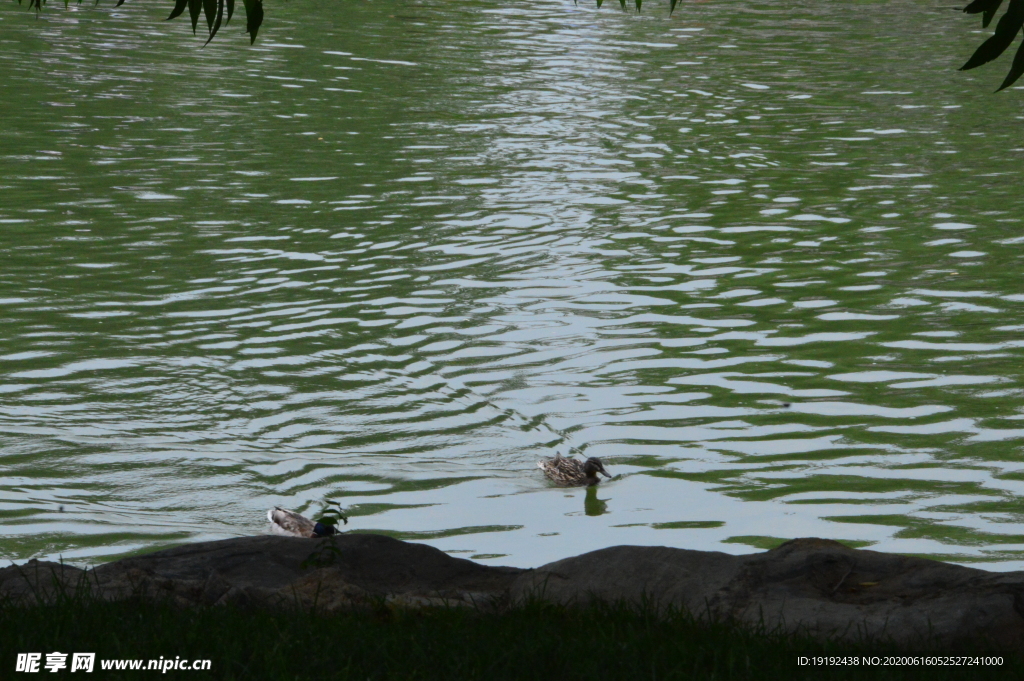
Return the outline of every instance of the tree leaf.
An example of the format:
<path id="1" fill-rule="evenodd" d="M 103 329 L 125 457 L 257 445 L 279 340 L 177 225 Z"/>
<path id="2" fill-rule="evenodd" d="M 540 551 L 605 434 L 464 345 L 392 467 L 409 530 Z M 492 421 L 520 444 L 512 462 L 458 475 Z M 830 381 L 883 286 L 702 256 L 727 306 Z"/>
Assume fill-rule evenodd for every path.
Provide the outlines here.
<path id="1" fill-rule="evenodd" d="M 176 0 L 175 6 L 170 14 L 166 20 L 171 20 L 176 18 L 182 14 L 188 5 L 188 0 Z"/>
<path id="2" fill-rule="evenodd" d="M 203 11 L 208 27 L 208 31 L 212 33 L 212 29 L 218 9 L 218 0 L 202 0 Z"/>
<path id="3" fill-rule="evenodd" d="M 975 14 L 983 12 L 991 11 L 998 8 L 1002 1 L 1003 0 L 975 0 L 963 9 L 963 13 L 971 14 Z"/>
<path id="4" fill-rule="evenodd" d="M 677 4 L 678 0 L 670 0 L 670 17 L 674 11 L 674 9 Z"/>
<path id="5" fill-rule="evenodd" d="M 256 36 L 262 22 L 264 13 L 261 0 L 243 0 L 247 18 L 246 28 L 246 32 L 250 34 L 251 44 L 255 42 Z"/>
<path id="6" fill-rule="evenodd" d="M 217 9 L 214 23 L 210 29 L 210 34 L 205 44 L 204 42 L 204 47 L 211 41 L 217 33 L 222 23 L 224 10 L 225 0 L 214 0 L 216 3 Z"/>
<path id="7" fill-rule="evenodd" d="M 642 1 L 643 0 L 635 0 L 636 11 L 639 13 L 641 11 Z"/>
<path id="8" fill-rule="evenodd" d="M 975 0 L 963 9 L 964 12 L 970 14 L 983 13 L 983 28 L 988 26 L 1002 2 L 1002 0 Z"/>
<path id="9" fill-rule="evenodd" d="M 233 15 L 235 0 L 227 0 L 227 18 L 225 23 L 229 23 Z"/>
<path id="10" fill-rule="evenodd" d="M 1024 0 L 1010 0 L 1009 7 L 998 23 L 994 34 L 982 44 L 960 70 L 969 70 L 987 63 L 997 58 L 1011 43 L 1024 24 Z"/>
<path id="11" fill-rule="evenodd" d="M 1011 85 L 1024 73 L 1024 43 L 1023 41 L 1016 53 L 1010 70 L 1003 82 L 997 90 L 997 92 L 1002 90 Z"/>
<path id="12" fill-rule="evenodd" d="M 201 6 L 202 0 L 188 0 L 188 6 L 192 27 L 193 33 L 195 34 L 201 10 Z"/>

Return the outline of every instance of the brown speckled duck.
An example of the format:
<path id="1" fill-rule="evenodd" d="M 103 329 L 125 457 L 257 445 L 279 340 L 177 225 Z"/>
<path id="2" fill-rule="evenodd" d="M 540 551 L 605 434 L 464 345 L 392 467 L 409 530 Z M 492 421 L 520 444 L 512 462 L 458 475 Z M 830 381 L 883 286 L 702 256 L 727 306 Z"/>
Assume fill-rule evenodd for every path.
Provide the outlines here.
<path id="1" fill-rule="evenodd" d="M 271 529 L 274 534 L 289 536 L 309 538 L 319 538 L 332 535 L 337 532 L 335 527 L 311 520 L 293 511 L 276 507 L 267 511 L 267 517 L 271 524 Z"/>
<path id="2" fill-rule="evenodd" d="M 538 465 L 547 477 L 560 486 L 593 486 L 599 483 L 598 473 L 610 478 L 612 477 L 605 469 L 601 460 L 595 457 L 589 458 L 585 461 L 580 461 L 574 458 L 564 458 L 559 453 L 554 458 L 540 461 Z"/>

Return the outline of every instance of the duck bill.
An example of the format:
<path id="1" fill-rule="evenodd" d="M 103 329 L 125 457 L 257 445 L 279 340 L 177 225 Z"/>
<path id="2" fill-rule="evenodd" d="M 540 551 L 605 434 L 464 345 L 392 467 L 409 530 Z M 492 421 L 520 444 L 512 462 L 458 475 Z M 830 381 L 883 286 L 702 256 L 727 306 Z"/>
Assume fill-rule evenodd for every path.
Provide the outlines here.
<path id="1" fill-rule="evenodd" d="M 614 476 L 611 476 L 603 467 L 599 469 L 599 473 L 600 473 L 609 479 L 610 479 Z"/>

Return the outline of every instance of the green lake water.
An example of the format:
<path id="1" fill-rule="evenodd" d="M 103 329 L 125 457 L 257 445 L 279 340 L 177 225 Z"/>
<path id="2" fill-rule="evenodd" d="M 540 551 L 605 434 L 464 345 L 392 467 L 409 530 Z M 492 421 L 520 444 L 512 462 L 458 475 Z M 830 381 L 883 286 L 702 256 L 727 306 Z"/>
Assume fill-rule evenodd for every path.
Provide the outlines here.
<path id="1" fill-rule="evenodd" d="M 640 16 L 569 0 L 433 2 L 268 2 L 266 24 L 250 48 L 240 15 L 205 49 L 185 21 L 163 22 L 171 3 L 102 1 L 100 7 L 48 5 L 38 18 L 13 2 L 0 3 L 0 555 L 93 563 L 158 546 L 266 532 L 265 510 L 277 504 L 313 514 L 329 499 L 351 511 L 349 529 L 385 532 L 489 563 L 529 566 L 615 544 L 647 544 L 747 554 L 804 535 L 1004 570 L 1024 568 L 1024 192 L 1024 90 L 994 93 L 1011 59 L 966 74 L 955 71 L 984 38 L 978 17 L 916 2 L 682 2 L 674 15 L 651 3 Z M 555 488 L 535 465 L 555 453 L 602 457 L 615 479 L 593 490 Z"/>

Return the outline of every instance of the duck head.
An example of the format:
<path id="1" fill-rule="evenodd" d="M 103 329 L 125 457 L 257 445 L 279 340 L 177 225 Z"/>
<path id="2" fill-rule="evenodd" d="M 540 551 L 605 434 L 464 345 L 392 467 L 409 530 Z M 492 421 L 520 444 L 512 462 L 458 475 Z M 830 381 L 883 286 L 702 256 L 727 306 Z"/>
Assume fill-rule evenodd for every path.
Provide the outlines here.
<path id="1" fill-rule="evenodd" d="M 610 479 L 613 478 L 605 469 L 601 460 L 595 457 L 591 457 L 584 462 L 583 471 L 588 480 L 592 480 L 591 484 L 596 484 L 598 480 L 597 474 L 599 473 Z"/>
<path id="2" fill-rule="evenodd" d="M 313 538 L 319 538 L 336 534 L 337 530 L 334 526 L 325 524 L 320 522 L 316 522 L 313 531 Z"/>

